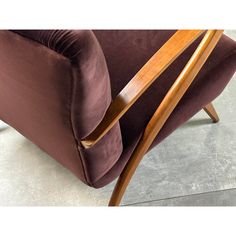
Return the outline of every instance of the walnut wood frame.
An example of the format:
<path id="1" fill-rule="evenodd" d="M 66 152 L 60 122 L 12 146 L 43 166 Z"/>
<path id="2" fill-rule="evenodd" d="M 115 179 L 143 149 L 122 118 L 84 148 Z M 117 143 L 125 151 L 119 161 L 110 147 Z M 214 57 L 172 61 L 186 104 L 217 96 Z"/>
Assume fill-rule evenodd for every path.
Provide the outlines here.
<path id="1" fill-rule="evenodd" d="M 211 53 L 223 33 L 223 30 L 208 30 L 199 45 L 190 59 L 164 98 L 147 125 L 141 138 L 136 148 L 121 174 L 113 191 L 109 204 L 109 206 L 118 206 L 131 179 L 140 162 L 170 115 L 180 100 L 187 90 Z M 162 46 L 140 70 L 125 87 L 110 105 L 104 118 L 95 130 L 83 140 L 80 142 L 84 148 L 90 148 L 100 140 L 114 125 L 146 90 L 164 71 L 184 50 L 204 32 L 204 30 L 179 30 Z M 219 119 L 215 110 L 212 104 L 208 104 L 203 108 L 212 119 L 216 123 Z"/>

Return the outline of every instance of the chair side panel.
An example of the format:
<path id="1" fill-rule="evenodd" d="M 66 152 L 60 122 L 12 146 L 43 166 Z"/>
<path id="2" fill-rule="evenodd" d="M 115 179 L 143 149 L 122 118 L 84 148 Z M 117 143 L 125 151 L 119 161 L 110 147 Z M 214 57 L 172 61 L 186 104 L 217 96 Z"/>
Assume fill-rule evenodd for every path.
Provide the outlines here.
<path id="1" fill-rule="evenodd" d="M 0 118 L 8 124 L 13 127 L 30 140 L 78 176 L 82 181 L 86 182 L 83 168 L 80 156 L 78 152 L 77 143 L 74 136 L 71 121 L 71 103 L 72 81 L 70 62 L 64 57 L 35 42 L 26 39 L 12 32 L 6 31 L 0 31 Z"/>

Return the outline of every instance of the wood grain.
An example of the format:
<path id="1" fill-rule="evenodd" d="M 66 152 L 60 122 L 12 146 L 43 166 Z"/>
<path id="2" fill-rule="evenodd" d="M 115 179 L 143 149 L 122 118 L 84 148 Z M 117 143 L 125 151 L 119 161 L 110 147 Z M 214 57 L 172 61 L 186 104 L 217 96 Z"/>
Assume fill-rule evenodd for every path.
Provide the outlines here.
<path id="1" fill-rule="evenodd" d="M 109 204 L 109 206 L 118 206 L 129 183 L 135 171 L 141 160 L 149 148 L 155 138 L 174 109 L 191 84 L 195 77 L 202 67 L 210 54 L 214 48 L 221 36 L 223 32 L 222 30 L 208 30 L 203 39 L 189 61 L 172 86 L 150 120 L 138 145 L 134 151 L 130 159 L 119 178 L 116 185 L 111 197 Z"/>
<path id="2" fill-rule="evenodd" d="M 206 113 L 207 113 L 214 123 L 217 123 L 219 120 L 219 118 L 215 109 L 212 103 L 211 103 L 207 105 L 203 108 Z"/>
<path id="3" fill-rule="evenodd" d="M 179 30 L 165 43 L 137 73 L 113 101 L 107 111 L 104 118 L 94 131 L 84 139 L 80 142 L 84 148 L 90 148 L 100 140 L 114 125 L 122 116 L 134 103 L 147 89 L 164 71 L 185 49 L 205 31 L 202 30 Z"/>

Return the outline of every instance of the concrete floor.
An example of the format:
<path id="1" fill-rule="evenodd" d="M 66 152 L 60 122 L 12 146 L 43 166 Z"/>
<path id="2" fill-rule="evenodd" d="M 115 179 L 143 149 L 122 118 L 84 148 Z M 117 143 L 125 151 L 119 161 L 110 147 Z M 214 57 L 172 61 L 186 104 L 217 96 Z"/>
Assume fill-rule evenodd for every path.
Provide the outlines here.
<path id="1" fill-rule="evenodd" d="M 236 95 L 236 74 L 220 97 L 214 103 L 221 120 L 219 124 L 212 124 L 207 115 L 203 112 L 199 113 L 146 155 L 136 173 L 129 187 L 121 205 L 149 206 L 236 206 L 236 105 L 235 101 Z M 101 189 L 96 190 L 81 183 L 76 177 L 17 132 L 0 121 L 0 206 L 97 206 L 106 205 L 114 186 L 115 182 Z M 236 31 L 227 31 L 225 32 L 236 40 Z"/>

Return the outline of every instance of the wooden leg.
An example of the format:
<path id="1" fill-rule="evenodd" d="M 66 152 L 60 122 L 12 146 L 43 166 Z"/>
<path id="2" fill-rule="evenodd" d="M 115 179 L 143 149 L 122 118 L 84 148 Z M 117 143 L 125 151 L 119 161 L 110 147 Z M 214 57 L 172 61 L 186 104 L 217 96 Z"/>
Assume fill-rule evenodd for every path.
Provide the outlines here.
<path id="1" fill-rule="evenodd" d="M 119 205 L 127 187 L 132 177 L 140 162 L 145 154 L 146 150 L 145 145 L 145 139 L 142 139 L 141 141 L 135 150 L 125 168 L 121 174 L 118 180 L 114 189 L 111 197 L 109 202 L 109 206 L 119 206 Z"/>
<path id="2" fill-rule="evenodd" d="M 149 134 L 149 132 L 146 136 L 146 131 L 144 134 L 139 143 L 137 147 L 133 153 L 130 159 L 120 176 L 113 191 L 112 195 L 109 202 L 109 206 L 119 206 L 119 205 L 127 187 L 134 173 L 147 150 L 157 133 L 158 133 L 159 129 L 158 130 L 152 137 L 151 141 L 147 142 Z M 213 121 L 214 122 L 218 122 L 219 118 L 212 104 L 211 103 L 204 107 L 205 112 L 210 116 Z M 150 122 L 148 123 L 150 124 L 154 123 L 152 118 Z"/>
<path id="3" fill-rule="evenodd" d="M 207 113 L 214 123 L 217 123 L 219 120 L 219 118 L 216 112 L 212 103 L 211 103 L 207 105 L 203 108 L 206 113 Z"/>
<path id="4" fill-rule="evenodd" d="M 119 206 L 119 205 L 127 187 L 130 181 L 140 162 L 145 154 L 147 150 L 154 138 L 157 134 L 159 130 L 159 128 L 158 127 L 158 131 L 155 132 L 155 135 L 152 135 L 151 141 L 147 142 L 149 134 L 149 131 L 147 135 L 146 136 L 146 131 L 144 134 L 126 166 L 120 176 L 113 191 L 112 195 L 109 202 L 109 206 Z M 212 104 L 212 102 L 205 107 L 204 108 L 205 112 L 209 115 L 213 122 L 218 122 L 219 118 Z M 151 124 L 156 122 L 152 121 L 155 116 L 151 119 L 152 120 L 148 123 Z M 146 127 L 148 128 L 149 125 Z"/>

